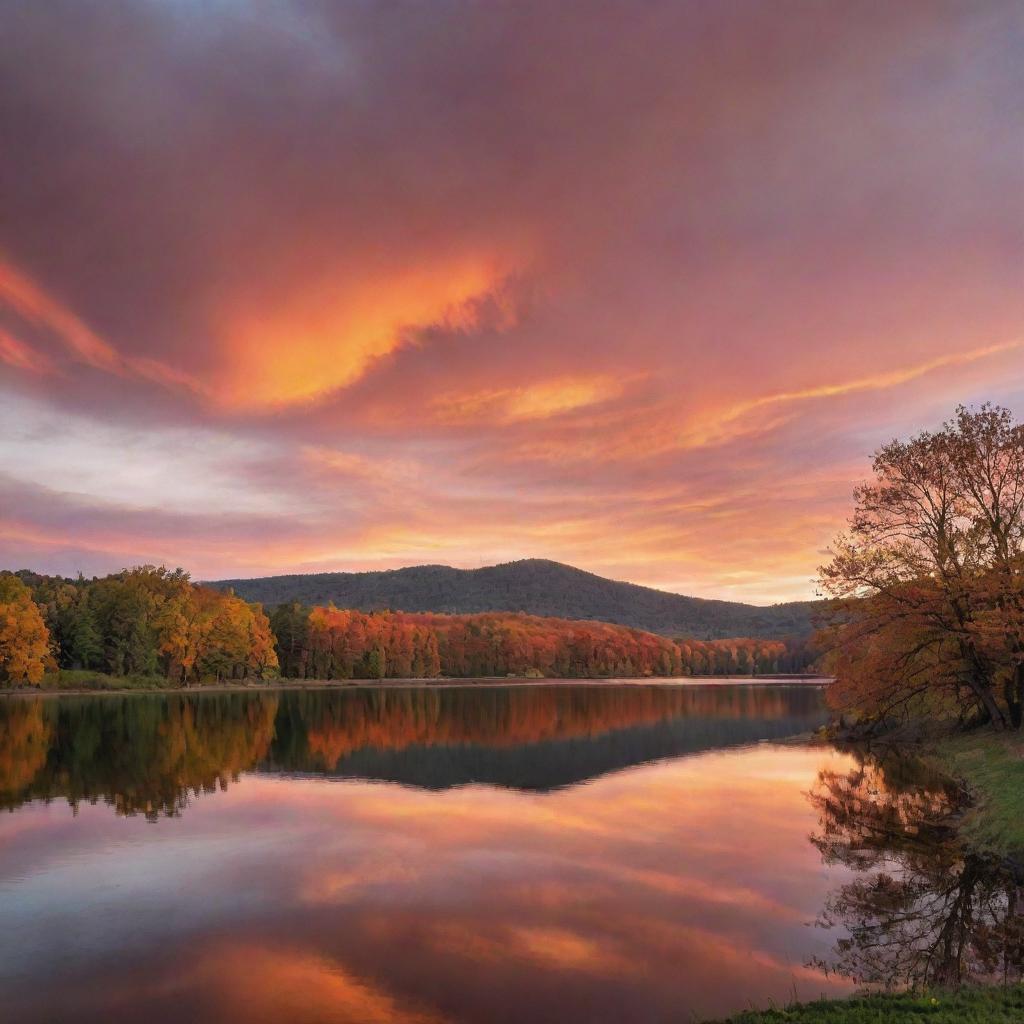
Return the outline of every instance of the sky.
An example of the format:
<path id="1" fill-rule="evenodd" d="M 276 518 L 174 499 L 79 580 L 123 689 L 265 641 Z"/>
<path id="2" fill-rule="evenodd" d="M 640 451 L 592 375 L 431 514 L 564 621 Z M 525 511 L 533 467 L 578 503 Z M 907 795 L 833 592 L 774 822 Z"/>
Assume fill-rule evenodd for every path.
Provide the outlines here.
<path id="1" fill-rule="evenodd" d="M 469 568 L 528 557 L 554 558 L 603 575 L 689 594 L 763 603 L 814 596 L 813 578 L 879 443 L 938 425 L 960 403 L 999 402 L 1024 415 L 1024 10 L 1018 2 L 612 0 L 372 2 L 236 0 L 0 0 L 0 564 L 88 576 L 143 562 L 186 567 L 198 579 L 443 563 Z"/>

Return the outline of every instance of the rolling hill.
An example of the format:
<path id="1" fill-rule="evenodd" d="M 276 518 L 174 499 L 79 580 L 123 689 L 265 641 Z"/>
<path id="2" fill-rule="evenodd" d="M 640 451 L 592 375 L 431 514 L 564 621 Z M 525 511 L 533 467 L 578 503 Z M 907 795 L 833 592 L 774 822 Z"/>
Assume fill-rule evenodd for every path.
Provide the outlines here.
<path id="1" fill-rule="evenodd" d="M 536 615 L 599 620 L 634 627 L 666 635 L 710 639 L 744 636 L 772 638 L 809 633 L 816 602 L 794 602 L 763 606 L 685 596 L 606 578 L 554 561 L 529 559 L 466 571 L 436 564 L 376 572 L 303 574 L 216 581 L 208 585 L 232 589 L 243 598 L 270 606 L 295 601 L 310 605 L 333 603 L 337 606 L 367 611 L 388 608 L 412 612 L 469 613 L 491 611 L 521 611 Z"/>

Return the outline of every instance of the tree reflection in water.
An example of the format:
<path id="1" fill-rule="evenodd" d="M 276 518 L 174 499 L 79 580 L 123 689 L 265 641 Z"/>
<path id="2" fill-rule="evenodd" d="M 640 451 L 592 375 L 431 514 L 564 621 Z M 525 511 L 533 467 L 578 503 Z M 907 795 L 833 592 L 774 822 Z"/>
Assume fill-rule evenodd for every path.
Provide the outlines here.
<path id="1" fill-rule="evenodd" d="M 820 831 L 811 837 L 828 865 L 843 864 L 856 872 L 856 877 L 831 895 L 818 922 L 825 927 L 842 926 L 848 934 L 836 943 L 834 958 L 814 965 L 839 972 L 861 984 L 890 987 L 927 985 L 952 986 L 973 982 L 1011 981 L 1021 979 L 1024 965 L 1024 881 L 1019 870 L 1000 858 L 971 851 L 957 835 L 956 821 L 964 799 L 954 786 L 928 772 L 921 764 L 900 758 L 880 763 L 864 758 L 850 774 L 822 772 L 810 797 L 820 813 Z"/>
<path id="2" fill-rule="evenodd" d="M 181 813 L 192 795 L 222 790 L 267 755 L 273 738 L 279 698 L 277 694 L 224 693 L 209 699 L 193 696 L 112 696 L 51 699 L 15 698 L 0 702 L 0 808 L 13 809 L 30 800 L 64 798 L 75 810 L 82 803 L 106 802 L 123 816 L 141 814 L 152 820 Z"/>
<path id="3" fill-rule="evenodd" d="M 75 808 L 84 803 L 107 802 L 122 816 L 141 814 L 152 820 L 181 814 L 195 795 L 226 789 L 242 772 L 265 771 L 388 780 L 437 789 L 477 782 L 514 788 L 545 789 L 567 785 L 649 760 L 789 736 L 812 729 L 825 720 L 821 692 L 816 686 L 544 686 L 365 688 L 346 690 L 279 691 L 0 699 L 0 808 L 13 809 L 28 801 L 64 798 Z"/>

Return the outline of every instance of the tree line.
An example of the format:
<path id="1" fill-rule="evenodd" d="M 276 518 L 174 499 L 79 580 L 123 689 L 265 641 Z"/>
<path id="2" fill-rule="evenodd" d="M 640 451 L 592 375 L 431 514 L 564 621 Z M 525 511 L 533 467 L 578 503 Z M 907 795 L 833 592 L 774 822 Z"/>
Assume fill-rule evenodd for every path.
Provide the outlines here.
<path id="1" fill-rule="evenodd" d="M 740 638 L 702 641 L 687 639 L 677 639 L 683 674 L 701 676 L 735 676 L 804 673 L 814 665 L 820 653 L 810 637 L 797 636 L 779 640 L 769 640 L 754 638 Z"/>
<path id="2" fill-rule="evenodd" d="M 283 676 L 304 679 L 512 676 L 567 678 L 703 675 L 753 675 L 803 670 L 815 655 L 804 643 L 751 639 L 679 642 L 659 635 L 614 624 L 511 613 L 444 614 L 440 613 L 366 612 L 329 606 L 310 609 L 296 603 L 279 606 L 270 616 Z"/>
<path id="3" fill-rule="evenodd" d="M 0 679 L 16 683 L 38 683 L 47 670 L 59 668 L 92 670 L 115 676 L 161 676 L 181 684 L 247 678 L 265 678 L 277 674 L 278 660 L 269 621 L 261 608 L 224 591 L 193 585 L 185 571 L 143 566 L 98 579 L 48 577 L 25 571 L 0 574 Z"/>
<path id="4" fill-rule="evenodd" d="M 873 478 L 855 490 L 855 508 L 846 533 L 835 542 L 832 560 L 820 570 L 822 588 L 834 599 L 824 639 L 838 680 L 829 693 L 834 706 L 868 724 L 923 717 L 957 718 L 965 724 L 989 723 L 997 729 L 1020 729 L 1024 720 L 1024 429 L 1007 409 L 986 405 L 975 411 L 962 407 L 939 430 L 885 445 L 873 457 Z"/>
<path id="5" fill-rule="evenodd" d="M 185 571 L 145 566 L 92 580 L 44 576 L 26 571 L 0 574 L 0 682 L 35 684 L 51 669 L 83 669 L 115 676 L 161 676 L 178 685 L 280 676 L 293 679 L 359 679 L 512 676 L 579 678 L 700 675 L 751 675 L 801 670 L 813 656 L 801 643 L 743 638 L 711 641 L 677 640 L 624 626 L 513 613 L 446 614 L 356 610 L 284 604 L 267 615 L 260 605 L 246 602 L 231 592 L 193 584 Z"/>

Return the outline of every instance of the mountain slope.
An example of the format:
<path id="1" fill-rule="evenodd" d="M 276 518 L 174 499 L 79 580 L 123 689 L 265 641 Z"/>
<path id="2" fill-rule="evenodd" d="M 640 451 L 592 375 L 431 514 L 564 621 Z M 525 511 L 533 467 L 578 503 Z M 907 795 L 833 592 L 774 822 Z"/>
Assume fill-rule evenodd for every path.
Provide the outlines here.
<path id="1" fill-rule="evenodd" d="M 337 606 L 371 610 L 387 608 L 412 612 L 421 611 L 460 613 L 492 611 L 522 611 L 530 614 L 611 622 L 668 635 L 707 639 L 734 637 L 774 637 L 809 633 L 816 602 L 794 602 L 764 607 L 726 601 L 695 598 L 608 579 L 553 561 L 530 559 L 472 570 L 430 565 L 376 572 L 307 574 L 218 581 L 211 586 L 233 588 L 241 597 L 270 606 L 295 600 L 308 605 L 333 603 Z"/>

